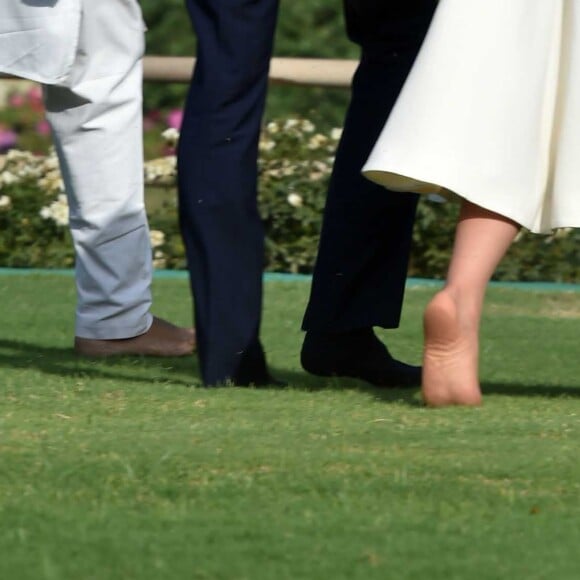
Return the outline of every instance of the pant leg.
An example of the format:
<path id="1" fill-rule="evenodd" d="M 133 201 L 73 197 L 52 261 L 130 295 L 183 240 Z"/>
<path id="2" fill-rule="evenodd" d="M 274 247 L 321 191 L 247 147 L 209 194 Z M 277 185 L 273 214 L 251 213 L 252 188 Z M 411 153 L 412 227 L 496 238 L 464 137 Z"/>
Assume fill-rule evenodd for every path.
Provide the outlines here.
<path id="1" fill-rule="evenodd" d="M 197 63 L 185 108 L 178 153 L 178 176 L 181 226 L 186 248 L 195 306 L 196 331 L 202 376 L 205 384 L 217 384 L 235 376 L 242 358 L 258 341 L 262 302 L 262 275 L 264 263 L 264 234 L 257 208 L 257 163 L 259 134 L 266 94 L 268 73 L 279 0 L 187 0 L 187 5 L 198 39 Z"/>
<path id="2" fill-rule="evenodd" d="M 143 184 L 142 111 L 142 64 L 144 27 L 140 9 L 136 0 L 83 0 L 79 45 L 75 63 L 65 86 L 44 86 L 47 117 L 52 126 L 70 207 L 70 224 L 76 255 L 76 280 L 78 300 L 76 319 L 76 335 L 84 338 L 105 339 L 129 338 L 146 332 L 153 321 L 150 314 L 152 265 L 148 226 L 144 207 Z"/>
<path id="3" fill-rule="evenodd" d="M 386 3 L 382 0 L 345 0 L 345 15 L 349 34 L 362 48 L 361 61 L 353 79 L 350 103 L 330 182 L 311 294 L 303 323 L 303 330 L 323 332 L 338 332 L 372 326 L 395 328 L 399 324 L 417 200 L 416 196 L 393 193 L 364 179 L 360 172 L 390 113 L 418 51 L 435 7 L 436 1 L 415 1 L 414 8 L 421 8 L 422 12 L 409 9 L 409 0 Z M 395 25 L 388 19 L 396 19 Z"/>

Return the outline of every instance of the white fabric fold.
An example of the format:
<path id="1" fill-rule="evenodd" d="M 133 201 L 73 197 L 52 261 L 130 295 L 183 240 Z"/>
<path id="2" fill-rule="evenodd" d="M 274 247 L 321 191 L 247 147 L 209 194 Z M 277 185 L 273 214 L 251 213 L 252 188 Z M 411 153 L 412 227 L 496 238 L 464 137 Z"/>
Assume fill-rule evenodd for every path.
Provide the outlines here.
<path id="1" fill-rule="evenodd" d="M 47 84 L 57 84 L 64 85 L 74 63 L 78 42 L 81 18 L 81 0 L 2 0 L 0 4 L 0 72 L 14 75 Z"/>
<path id="2" fill-rule="evenodd" d="M 547 232 L 556 227 L 580 227 L 580 4 L 574 0 L 441 0 L 421 51 L 396 105 L 363 170 L 365 176 L 391 189 L 424 193 L 454 193 L 476 204 L 508 217 L 534 232 Z"/>

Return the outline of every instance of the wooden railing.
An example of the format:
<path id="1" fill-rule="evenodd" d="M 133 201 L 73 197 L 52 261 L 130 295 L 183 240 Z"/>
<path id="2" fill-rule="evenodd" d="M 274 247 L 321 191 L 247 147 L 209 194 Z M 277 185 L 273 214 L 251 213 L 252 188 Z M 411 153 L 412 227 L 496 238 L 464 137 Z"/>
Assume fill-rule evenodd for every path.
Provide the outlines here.
<path id="1" fill-rule="evenodd" d="M 313 58 L 282 58 L 278 57 L 271 60 L 269 79 L 272 84 L 285 84 L 305 86 L 348 88 L 354 72 L 358 63 L 354 60 L 317 59 Z M 195 59 L 186 57 L 171 57 L 147 56 L 144 60 L 144 77 L 146 81 L 161 82 L 189 82 Z"/>
<path id="2" fill-rule="evenodd" d="M 305 86 L 348 88 L 350 84 L 352 77 L 357 65 L 357 60 L 318 59 L 314 58 L 272 58 L 269 78 L 271 83 Z M 157 82 L 170 82 L 185 83 L 189 81 L 195 61 L 192 57 L 182 57 L 147 56 L 144 60 L 144 77 L 146 81 Z M 0 78 L 12 78 L 0 74 Z"/>

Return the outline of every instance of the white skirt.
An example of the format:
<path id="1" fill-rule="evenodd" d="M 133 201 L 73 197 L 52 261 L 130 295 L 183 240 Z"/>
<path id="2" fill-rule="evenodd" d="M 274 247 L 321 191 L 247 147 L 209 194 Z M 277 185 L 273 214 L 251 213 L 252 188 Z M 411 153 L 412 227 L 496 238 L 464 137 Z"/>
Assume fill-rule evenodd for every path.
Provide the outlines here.
<path id="1" fill-rule="evenodd" d="M 554 228 L 580 226 L 580 2 L 576 0 L 441 0 L 425 42 L 395 107 L 363 170 L 366 177 L 393 190 L 426 193 L 454 193 L 478 205 L 508 217 L 534 232 L 547 232 Z"/>

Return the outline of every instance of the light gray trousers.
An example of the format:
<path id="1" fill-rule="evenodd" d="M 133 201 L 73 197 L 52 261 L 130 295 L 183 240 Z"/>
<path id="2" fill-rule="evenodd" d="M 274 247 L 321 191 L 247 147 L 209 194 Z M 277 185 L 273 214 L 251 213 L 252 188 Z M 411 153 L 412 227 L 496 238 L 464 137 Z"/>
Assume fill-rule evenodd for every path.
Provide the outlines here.
<path id="1" fill-rule="evenodd" d="M 152 323 L 150 286 L 152 273 L 151 249 L 143 193 L 142 98 L 142 58 L 144 50 L 144 26 L 140 8 L 136 0 L 82 0 L 82 16 L 76 60 L 65 86 L 45 85 L 44 92 L 47 117 L 52 127 L 70 208 L 70 225 L 76 256 L 77 309 L 75 330 L 76 336 L 97 339 L 129 338 L 146 332 Z"/>

